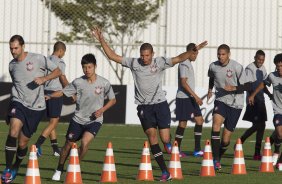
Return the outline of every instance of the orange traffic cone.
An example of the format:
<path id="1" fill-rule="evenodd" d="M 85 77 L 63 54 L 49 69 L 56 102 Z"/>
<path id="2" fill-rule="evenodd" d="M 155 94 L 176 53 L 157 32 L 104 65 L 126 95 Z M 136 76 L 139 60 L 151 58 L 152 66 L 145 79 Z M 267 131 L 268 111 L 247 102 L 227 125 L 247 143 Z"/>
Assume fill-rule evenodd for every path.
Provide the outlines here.
<path id="1" fill-rule="evenodd" d="M 77 147 L 76 143 L 73 143 L 72 148 L 70 154 L 69 164 L 67 168 L 67 171 L 65 180 L 64 184 L 82 184 L 81 170 L 80 167 L 78 153 Z"/>
<path id="2" fill-rule="evenodd" d="M 109 142 L 107 147 L 106 154 L 104 158 L 103 170 L 102 173 L 100 182 L 117 182 L 117 180 L 115 164 L 113 151 L 112 144 L 113 143 Z"/>
<path id="3" fill-rule="evenodd" d="M 177 179 L 183 179 L 183 177 L 182 172 L 180 159 L 179 154 L 179 150 L 177 141 L 175 141 L 173 146 L 171 154 L 171 158 L 168 165 L 169 171 L 172 177 L 172 178 Z"/>
<path id="4" fill-rule="evenodd" d="M 244 158 L 243 150 L 242 145 L 240 137 L 238 140 L 237 138 L 236 146 L 234 154 L 234 159 L 232 167 L 232 171 L 231 173 L 236 175 L 243 174 L 247 174 L 246 169 Z"/>
<path id="5" fill-rule="evenodd" d="M 272 153 L 271 149 L 270 138 L 268 137 L 266 137 L 263 153 L 262 160 L 261 158 L 260 172 L 274 172 L 274 170 L 272 160 Z"/>
<path id="6" fill-rule="evenodd" d="M 144 144 L 143 150 L 142 152 L 141 161 L 139 165 L 139 171 L 137 176 L 137 180 L 148 181 L 154 181 L 152 170 L 152 168 L 150 156 L 150 152 L 148 144 L 148 141 L 145 141 Z"/>
<path id="7" fill-rule="evenodd" d="M 41 180 L 40 175 L 38 163 L 37 156 L 36 146 L 34 145 L 32 145 L 30 149 L 28 165 L 27 164 L 27 169 L 24 184 L 41 184 Z"/>
<path id="8" fill-rule="evenodd" d="M 211 141 L 207 140 L 206 141 L 204 152 L 202 163 L 200 174 L 200 176 L 215 176 L 215 172 L 214 167 L 212 154 L 210 142 Z"/>

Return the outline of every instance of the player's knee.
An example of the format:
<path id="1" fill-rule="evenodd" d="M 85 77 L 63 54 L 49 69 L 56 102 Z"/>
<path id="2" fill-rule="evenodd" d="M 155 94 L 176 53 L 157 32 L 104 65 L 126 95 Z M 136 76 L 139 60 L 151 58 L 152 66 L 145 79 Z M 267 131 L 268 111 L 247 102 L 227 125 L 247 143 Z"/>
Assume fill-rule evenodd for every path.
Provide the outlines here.
<path id="1" fill-rule="evenodd" d="M 230 141 L 222 141 L 221 143 L 221 147 L 224 148 L 228 148 L 229 144 L 230 146 Z"/>

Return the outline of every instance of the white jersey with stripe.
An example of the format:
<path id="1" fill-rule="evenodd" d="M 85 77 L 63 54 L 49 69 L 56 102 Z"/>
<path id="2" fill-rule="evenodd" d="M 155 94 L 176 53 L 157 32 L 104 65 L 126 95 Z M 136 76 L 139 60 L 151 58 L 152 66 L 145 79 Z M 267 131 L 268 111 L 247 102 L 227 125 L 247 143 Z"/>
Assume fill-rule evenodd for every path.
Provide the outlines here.
<path id="1" fill-rule="evenodd" d="M 59 79 L 59 77 L 58 77 L 54 79 L 46 82 L 45 85 L 45 90 L 55 91 L 59 91 L 63 88 L 61 83 Z M 62 75 L 65 75 L 65 62 L 60 58 L 54 55 L 52 55 L 48 57 L 52 62 L 58 66 L 62 73 Z"/>
<path id="2" fill-rule="evenodd" d="M 115 95 L 110 83 L 108 80 L 98 75 L 96 75 L 96 79 L 93 83 L 89 83 L 86 77 L 84 76 L 81 77 L 76 79 L 71 83 L 63 89 L 63 93 L 68 97 L 75 95 L 77 96 L 75 113 L 73 117 L 73 120 L 80 124 L 84 125 L 89 124 L 95 122 L 93 121 L 102 123 L 103 121 L 103 116 L 100 117 L 94 120 L 91 118 L 93 113 L 98 110 L 102 108 L 104 105 L 104 101 L 107 97 L 109 100 L 114 99 L 115 99 Z"/>
<path id="3" fill-rule="evenodd" d="M 22 61 L 18 61 L 14 58 L 9 64 L 9 70 L 13 85 L 12 88 L 12 101 L 16 101 L 20 103 L 31 110 L 35 110 L 39 111 L 45 109 L 44 85 L 39 86 L 33 81 L 37 77 L 43 77 L 47 74 L 47 70 L 51 72 L 58 67 L 47 58 L 43 55 L 32 53 L 27 53 L 26 58 Z"/>
<path id="4" fill-rule="evenodd" d="M 194 70 L 192 64 L 190 60 L 187 60 L 179 64 L 178 69 L 178 88 L 176 96 L 178 98 L 190 98 L 191 96 L 182 86 L 181 82 L 181 78 L 187 78 L 186 82 L 193 91 L 195 91 L 195 83 Z"/>
<path id="5" fill-rule="evenodd" d="M 162 79 L 164 74 L 164 70 L 173 66 L 171 59 L 172 58 L 158 57 L 153 59 L 150 65 L 144 65 L 144 64 L 141 58 L 123 58 L 122 63 L 123 66 L 131 69 L 135 87 L 135 103 L 139 105 L 142 104 L 157 104 L 166 101 L 165 95 L 166 95 L 165 91 L 162 90 Z"/>
<path id="6" fill-rule="evenodd" d="M 264 82 L 267 86 L 270 86 L 272 83 L 273 89 L 273 100 L 272 102 L 274 114 L 282 114 L 282 77 L 280 76 L 279 75 L 277 71 L 270 73 L 267 78 Z"/>
<path id="7" fill-rule="evenodd" d="M 249 81 L 252 82 L 252 89 L 248 91 L 247 92 L 247 100 L 249 96 L 256 88 L 257 88 L 260 83 L 264 81 L 267 77 L 267 73 L 265 68 L 263 65 L 259 68 L 256 66 L 254 62 L 251 62 L 245 69 L 246 75 Z M 255 102 L 262 103 L 266 102 L 265 101 L 264 96 L 264 92 L 262 89 L 255 97 Z"/>
<path id="8" fill-rule="evenodd" d="M 242 92 L 229 92 L 225 90 L 224 91 L 224 87 L 229 85 L 233 86 L 237 86 L 242 85 L 247 82 L 248 82 L 246 76 L 243 66 L 237 62 L 233 60 L 230 60 L 228 64 L 224 66 L 222 66 L 220 62 L 216 61 L 210 64 L 208 72 L 208 76 L 214 78 L 215 93 L 216 99 L 217 100 L 222 102 L 231 107 L 238 109 L 242 109 L 244 105 L 244 93 Z"/>

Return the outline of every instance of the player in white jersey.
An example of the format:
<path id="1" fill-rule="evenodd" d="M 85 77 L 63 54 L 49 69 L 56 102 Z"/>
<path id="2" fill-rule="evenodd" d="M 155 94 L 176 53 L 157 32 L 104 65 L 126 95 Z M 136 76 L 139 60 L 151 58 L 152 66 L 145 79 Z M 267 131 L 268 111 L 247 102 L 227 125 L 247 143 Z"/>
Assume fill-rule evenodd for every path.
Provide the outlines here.
<path id="1" fill-rule="evenodd" d="M 195 92 L 195 76 L 193 67 L 191 62 L 195 61 L 199 52 L 195 52 L 195 54 L 193 54 L 185 61 L 179 64 L 178 69 L 178 88 L 176 96 L 176 108 L 175 112 L 176 114 L 176 118 L 179 122 L 178 126 L 175 133 L 175 142 L 177 140 L 180 151 L 180 157 L 185 157 L 188 155 L 180 149 L 185 129 L 187 125 L 187 121 L 190 120 L 195 122 L 194 133 L 195 145 L 193 154 L 195 157 L 199 157 L 203 155 L 203 151 L 201 149 L 201 145 L 202 125 L 204 121 L 201 111 L 199 106 L 203 104 L 202 100 Z M 186 51 L 192 50 L 196 45 L 193 43 L 189 43 L 186 48 Z"/>
<path id="2" fill-rule="evenodd" d="M 58 146 L 57 138 L 55 129 L 59 121 L 63 104 L 63 97 L 59 97 L 61 98 L 57 98 L 46 101 L 46 106 L 47 116 L 49 119 L 49 123 L 38 138 L 35 144 L 37 148 L 37 155 L 40 156 L 42 155 L 42 151 L 41 146 L 49 135 L 50 139 L 50 140 L 53 151 L 54 156 L 59 156 L 60 152 Z M 58 78 L 49 81 L 45 83 L 45 88 L 44 90 L 45 94 L 50 94 L 54 92 L 55 91 L 59 91 L 63 88 L 68 85 L 68 81 L 65 75 L 65 63 L 63 59 L 62 59 L 65 54 L 66 48 L 65 44 L 61 41 L 57 41 L 54 45 L 53 51 L 52 55 L 48 57 L 51 61 L 55 63 L 60 69 L 62 73 Z"/>
<path id="3" fill-rule="evenodd" d="M 12 80 L 12 96 L 7 118 L 7 122 L 10 126 L 5 146 L 6 166 L 1 178 L 4 183 L 10 183 L 15 179 L 20 165 L 28 150 L 28 143 L 33 133 L 35 132 L 45 110 L 44 87 L 44 83 L 59 76 L 61 73 L 60 69 L 53 63 L 43 55 L 23 51 L 25 47 L 24 39 L 19 35 L 15 35 L 10 38 L 9 44 L 11 53 L 14 59 L 9 64 L 9 70 Z M 16 153 L 16 160 L 14 164 L 12 164 L 15 155 Z M 16 146 L 18 141 L 18 147 Z"/>
<path id="4" fill-rule="evenodd" d="M 264 133 L 265 127 L 265 123 L 267 120 L 267 116 L 266 109 L 265 105 L 264 92 L 271 98 L 271 94 L 266 87 L 263 90 L 258 93 L 255 97 L 255 103 L 256 104 L 252 105 L 247 104 L 246 110 L 242 120 L 244 120 L 252 122 L 252 126 L 244 132 L 244 133 L 240 138 L 243 144 L 247 138 L 253 134 L 255 132 L 257 132 L 256 135 L 255 152 L 253 156 L 254 161 L 255 160 L 261 160 L 261 145 Z M 249 96 L 253 91 L 254 91 L 261 82 L 267 78 L 267 73 L 265 68 L 263 64 L 264 64 L 265 58 L 265 54 L 262 50 L 258 50 L 255 55 L 254 59 L 255 61 L 249 64 L 245 69 L 246 74 L 248 78 L 252 83 L 252 88 L 248 91 L 247 92 L 247 100 Z"/>
<path id="5" fill-rule="evenodd" d="M 249 97 L 249 104 L 254 106 L 255 102 L 255 97 L 259 92 L 265 88 L 265 85 L 269 86 L 272 85 L 273 87 L 273 98 L 272 102 L 273 108 L 274 113 L 273 122 L 275 128 L 275 132 L 277 137 L 275 141 L 277 141 L 277 143 L 281 144 L 282 140 L 282 54 L 277 54 L 274 59 L 274 63 L 276 66 L 276 71 L 270 73 L 265 81 L 259 84 L 259 85 L 255 90 Z M 276 167 L 280 170 L 278 171 L 282 171 L 282 157 L 280 154 L 280 157 L 278 161 Z"/>
<path id="6" fill-rule="evenodd" d="M 92 54 L 87 54 L 82 57 L 81 63 L 83 71 L 85 75 L 81 77 L 76 79 L 61 91 L 57 91 L 45 97 L 48 99 L 52 98 L 50 99 L 61 97 L 63 94 L 69 97 L 75 95 L 77 96 L 76 103 L 76 109 L 73 117 L 70 122 L 66 136 L 66 141 L 61 151 L 60 157 L 57 168 L 52 178 L 55 181 L 59 181 L 64 167 L 64 164 L 68 156 L 70 150 L 73 143 L 79 141 L 81 138 L 81 144 L 79 150 L 79 157 L 80 161 L 84 157 L 88 150 L 89 145 L 95 137 L 96 137 L 103 122 L 103 113 L 113 106 L 116 102 L 115 96 L 112 88 L 108 80 L 96 74 L 95 71 L 97 66 L 95 56 Z M 110 100 L 104 105 L 104 99 Z"/>
<path id="7" fill-rule="evenodd" d="M 117 55 L 108 45 L 104 39 L 100 29 L 96 27 L 92 30 L 92 35 L 100 42 L 103 49 L 108 58 L 113 61 L 120 64 L 125 67 L 130 68 L 133 76 L 135 87 L 135 102 L 138 106 L 137 109 L 139 118 L 144 131 L 148 138 L 152 152 L 162 172 L 162 175 L 159 181 L 167 181 L 171 180 L 171 177 L 166 166 L 161 149 L 158 143 L 158 130 L 161 139 L 164 144 L 168 144 L 170 141 L 170 125 L 171 119 L 169 107 L 165 97 L 165 93 L 162 89 L 162 80 L 165 69 L 172 67 L 176 64 L 184 61 L 190 57 L 193 53 L 207 45 L 206 41 L 197 46 L 191 51 L 185 52 L 175 57 L 169 58 L 161 57 L 153 58 L 154 54 L 152 45 L 148 43 L 142 44 L 140 48 L 140 58 L 128 58 Z"/>
<path id="8" fill-rule="evenodd" d="M 244 90 L 248 89 L 250 85 L 248 85 L 246 77 L 243 66 L 234 60 L 230 59 L 230 48 L 227 44 L 223 44 L 218 47 L 217 52 L 218 61 L 216 61 L 210 64 L 208 73 L 209 79 L 209 86 L 207 100 L 211 98 L 212 94 L 212 90 L 215 85 L 215 98 L 213 114 L 213 118 L 211 138 L 212 149 L 214 161 L 214 166 L 217 171 L 221 170 L 221 166 L 220 161 L 221 157 L 227 149 L 230 143 L 230 139 L 233 131 L 234 131 L 241 113 L 244 103 Z M 235 86 L 233 91 L 226 91 L 230 89 L 225 89 L 226 86 Z M 224 125 L 224 129 L 220 141 L 220 132 L 222 123 Z"/>

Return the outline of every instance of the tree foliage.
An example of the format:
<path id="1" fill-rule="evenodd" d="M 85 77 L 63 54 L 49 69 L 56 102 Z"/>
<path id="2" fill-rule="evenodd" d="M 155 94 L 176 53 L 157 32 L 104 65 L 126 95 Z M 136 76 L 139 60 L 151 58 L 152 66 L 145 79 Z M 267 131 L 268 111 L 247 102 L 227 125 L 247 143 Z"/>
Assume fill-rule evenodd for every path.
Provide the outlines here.
<path id="1" fill-rule="evenodd" d="M 67 32 L 57 32 L 57 39 L 68 42 L 86 42 L 90 43 L 95 41 L 90 35 L 90 31 L 93 26 L 96 25 L 102 28 L 104 36 L 110 44 L 119 43 L 121 47 L 122 54 L 126 54 L 131 50 L 125 45 L 124 41 L 131 44 L 136 42 L 141 31 L 151 23 L 156 21 L 158 18 L 158 11 L 164 0 L 51 0 L 51 10 L 70 30 Z M 115 72 L 121 84 L 123 83 L 124 70 L 118 66 L 113 64 L 110 61 L 110 66 Z M 50 1 L 46 0 L 46 6 L 48 6 Z M 101 50 L 102 49 L 98 46 L 96 47 Z"/>

